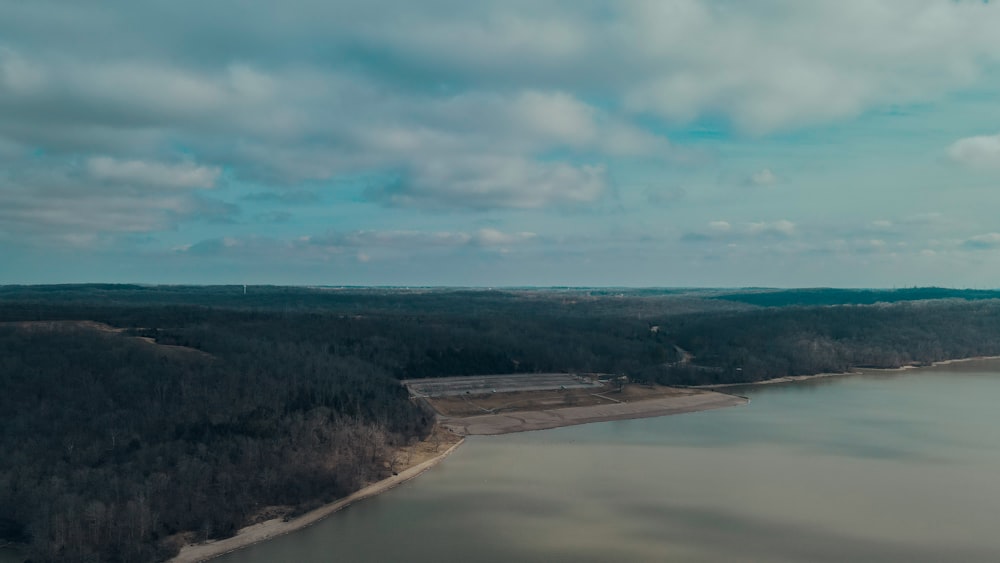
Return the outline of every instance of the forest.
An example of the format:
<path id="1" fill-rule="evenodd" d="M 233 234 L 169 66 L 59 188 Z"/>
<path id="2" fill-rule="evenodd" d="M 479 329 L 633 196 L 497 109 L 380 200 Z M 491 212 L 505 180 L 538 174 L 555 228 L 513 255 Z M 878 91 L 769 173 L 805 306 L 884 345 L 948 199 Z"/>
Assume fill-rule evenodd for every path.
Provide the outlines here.
<path id="1" fill-rule="evenodd" d="M 226 537 L 276 505 L 300 512 L 342 496 L 388 474 L 384 461 L 400 446 L 426 437 L 434 418 L 409 399 L 399 380 L 408 378 L 520 372 L 590 372 L 627 374 L 632 381 L 680 385 L 747 382 L 783 376 L 845 371 L 859 366 L 892 367 L 963 357 L 1000 354 L 1000 301 L 984 293 L 936 289 L 856 292 L 849 290 L 766 291 L 582 289 L 574 288 L 509 290 L 354 288 L 213 287 L 78 285 L 0 287 L 0 449 L 0 541 L 19 543 L 31 561 L 160 561 L 175 555 L 182 537 L 201 539 Z"/>

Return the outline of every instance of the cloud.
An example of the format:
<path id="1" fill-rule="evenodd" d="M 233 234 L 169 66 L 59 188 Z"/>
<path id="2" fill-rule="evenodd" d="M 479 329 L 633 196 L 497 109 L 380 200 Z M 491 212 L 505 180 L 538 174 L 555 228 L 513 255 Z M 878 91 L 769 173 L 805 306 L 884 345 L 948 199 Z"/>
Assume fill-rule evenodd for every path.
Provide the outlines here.
<path id="1" fill-rule="evenodd" d="M 458 206 L 531 207 L 593 201 L 610 160 L 621 156 L 655 158 L 679 150 L 650 125 L 652 116 L 671 124 L 725 121 L 752 135 L 851 118 L 871 109 L 932 100 L 975 84 L 1000 58 L 1000 9 L 979 3 L 905 0 L 816 3 L 770 0 L 764 4 L 706 0 L 563 3 L 434 1 L 420 6 L 404 2 L 294 2 L 276 19 L 269 3 L 247 0 L 234 21 L 231 6 L 198 7 L 198 21 L 191 21 L 192 4 L 181 0 L 155 10 L 125 1 L 87 8 L 41 1 L 6 7 L 0 25 L 0 141 L 79 158 L 111 158 L 115 163 L 176 161 L 175 146 L 209 169 L 224 169 L 237 179 L 292 185 L 356 174 L 398 175 L 398 188 L 378 202 L 448 208 L 454 193 L 469 190 Z M 550 186 L 571 175 L 586 185 L 575 193 L 558 186 L 535 198 L 504 185 L 517 175 L 535 185 Z M 776 179 L 765 168 L 750 179 L 759 186 Z M 493 156 L 514 164 L 513 172 L 490 163 Z M 437 165 L 463 169 L 455 175 L 429 170 Z M 477 162 L 485 164 L 472 180 L 466 167 Z M 967 159 L 967 143 L 956 153 Z"/>
<path id="2" fill-rule="evenodd" d="M 526 88 L 507 93 L 471 90 L 442 95 L 388 89 L 361 73 L 301 66 L 266 69 L 246 63 L 230 63 L 217 72 L 162 63 L 94 62 L 72 65 L 16 55 L 17 67 L 31 67 L 42 77 L 35 92 L 0 84 L 13 95 L 0 102 L 0 139 L 66 153 L 100 151 L 106 154 L 88 157 L 93 176 L 120 181 L 140 181 L 168 186 L 213 185 L 224 166 L 237 178 L 274 185 L 294 184 L 346 175 L 393 172 L 400 178 L 392 197 L 374 199 L 392 205 L 498 207 L 537 207 L 595 200 L 604 189 L 604 155 L 663 155 L 671 146 L 661 137 L 586 103 L 566 91 Z M 213 165 L 157 164 L 164 145 L 182 145 Z M 576 152 L 594 162 L 582 165 L 546 155 L 555 149 Z M 578 183 L 579 189 L 568 189 L 566 182 Z"/>
<path id="3" fill-rule="evenodd" d="M 683 234 L 681 240 L 685 242 L 707 242 L 711 241 L 724 242 L 734 242 L 759 239 L 790 239 L 797 234 L 796 226 L 793 222 L 786 220 L 751 222 L 735 225 L 723 220 L 716 220 L 708 223 L 704 229 L 696 231 L 691 231 Z"/>
<path id="4" fill-rule="evenodd" d="M 374 247 L 407 248 L 450 247 L 466 245 L 472 241 L 472 235 L 462 232 L 454 232 L 440 231 L 436 232 L 393 230 L 380 231 L 372 230 L 359 230 L 345 233 L 333 231 L 320 235 L 304 237 L 299 242 L 314 246 L 336 249 L 376 248 Z"/>
<path id="5" fill-rule="evenodd" d="M 879 252 L 883 251 L 888 247 L 885 241 L 881 239 L 865 239 L 863 240 L 854 241 L 856 251 L 863 253 L 868 252 Z"/>
<path id="6" fill-rule="evenodd" d="M 821 238 L 843 238 L 851 248 L 882 239 L 890 250 L 903 238 L 912 243 L 932 232 L 955 251 L 972 231 L 958 231 L 955 222 L 989 226 L 982 212 L 931 201 L 931 208 L 955 209 L 949 220 L 923 230 L 905 217 L 916 204 L 890 192 L 912 181 L 884 171 L 892 160 L 862 158 L 841 166 L 842 141 L 876 123 L 866 116 L 896 109 L 910 120 L 875 140 L 913 128 L 931 135 L 966 118 L 952 114 L 959 92 L 991 89 L 1000 59 L 1000 6 L 940 0 L 847 0 L 836 2 L 696 0 L 546 1 L 515 0 L 395 2 L 289 0 L 277 18 L 272 1 L 199 3 L 183 0 L 155 5 L 119 0 L 87 4 L 39 0 L 5 3 L 0 10 L 0 230 L 9 241 L 57 238 L 78 243 L 161 232 L 164 246 L 192 240 L 216 241 L 216 252 L 286 252 L 317 259 L 340 254 L 378 261 L 417 249 L 460 256 L 545 245 L 547 236 L 529 236 L 532 229 L 560 234 L 566 250 L 625 249 L 699 240 L 745 248 L 821 246 Z M 859 195 L 857 222 L 841 229 L 781 220 L 747 222 L 746 218 L 817 217 L 802 208 L 831 200 L 822 187 L 842 181 Z M 709 181 L 723 168 L 731 184 L 781 185 L 788 168 L 815 175 L 791 198 L 728 201 Z M 960 132 L 936 144 L 959 163 L 990 168 L 996 136 L 959 138 Z M 245 223 L 258 222 L 259 240 L 227 227 L 191 224 L 232 219 L 240 209 L 213 198 L 230 198 L 246 208 Z M 617 194 L 616 185 L 626 186 L 617 202 L 643 202 L 668 209 L 625 209 L 610 220 L 597 215 Z M 266 236 L 269 228 L 286 232 L 318 233 L 331 224 L 361 228 L 285 241 Z M 476 214 L 450 230 L 426 227 L 444 209 L 450 220 L 465 212 Z M 890 226 L 872 223 L 884 202 L 900 203 Z M 892 177 L 889 183 L 866 206 L 864 186 Z M 629 230 L 650 229 L 650 241 L 628 239 Z M 712 253 L 707 246 L 680 246 L 692 256 Z M 772 135 L 751 148 L 744 138 Z M 742 219 L 706 224 L 714 216 Z M 811 146 L 788 149 L 802 139 Z M 267 221 L 293 221 L 273 228 Z"/>
<path id="7" fill-rule="evenodd" d="M 155 163 L 125 162 L 101 159 L 91 160 L 82 165 L 42 157 L 30 159 L 0 173 L 0 233 L 44 240 L 95 241 L 98 235 L 146 233 L 174 229 L 179 223 L 195 220 L 226 220 L 237 212 L 235 206 L 201 196 L 196 192 L 213 182 L 218 172 L 189 164 L 173 166 Z"/>
<path id="8" fill-rule="evenodd" d="M 122 183 L 173 188 L 212 188 L 221 173 L 219 167 L 199 166 L 192 163 L 167 164 L 134 160 L 123 161 L 108 157 L 95 157 L 88 160 L 88 170 L 91 176 L 96 179 Z"/>
<path id="9" fill-rule="evenodd" d="M 764 168 L 754 173 L 747 177 L 744 183 L 747 185 L 756 186 L 770 186 L 775 184 L 778 180 L 777 176 L 768 168 Z"/>
<path id="10" fill-rule="evenodd" d="M 973 236 L 965 240 L 962 244 L 963 247 L 973 250 L 984 250 L 1000 248 L 1000 233 L 994 232 Z"/>
<path id="11" fill-rule="evenodd" d="M 977 78 L 979 70 L 995 59 L 997 10 L 978 2 L 941 2 L 930 0 L 892 0 L 875 4 L 862 0 L 827 3 L 770 0 L 763 5 L 707 0 L 592 2 L 583 7 L 565 2 L 435 1 L 419 7 L 405 2 L 342 1 L 331 7 L 315 2 L 293 2 L 280 19 L 271 18 L 267 3 L 249 0 L 240 4 L 242 17 L 234 21 L 227 7 L 200 8 L 198 22 L 192 22 L 187 1 L 157 11 L 155 20 L 140 6 L 111 2 L 99 9 L 68 8 L 39 2 L 36 8 L 12 10 L 3 36 L 14 42 L 36 44 L 42 52 L 70 44 L 83 56 L 95 57 L 117 44 L 124 51 L 148 58 L 168 51 L 178 60 L 217 65 L 239 60 L 259 60 L 271 67 L 292 59 L 315 64 L 352 58 L 377 74 L 402 83 L 530 85 L 609 91 L 641 108 L 653 109 L 673 118 L 720 112 L 749 127 L 764 128 L 842 117 L 875 104 L 918 98 L 962 86 Z M 81 21 L 86 22 L 92 41 L 81 42 Z M 61 10 L 63 18 L 44 18 L 48 10 Z"/>
<path id="12" fill-rule="evenodd" d="M 480 246 L 509 246 L 524 243 L 536 238 L 537 234 L 530 232 L 524 232 L 506 233 L 495 229 L 485 228 L 477 231 L 473 235 L 471 240 L 476 244 Z"/>
<path id="13" fill-rule="evenodd" d="M 598 131 L 594 120 L 596 109 L 581 102 L 571 95 L 561 92 L 550 92 L 529 91 L 521 94 L 515 98 L 509 109 L 509 117 L 513 122 L 523 124 L 529 132 L 542 139 L 550 139 L 558 143 L 573 144 L 587 144 L 597 137 Z"/>
<path id="14" fill-rule="evenodd" d="M 732 228 L 731 224 L 727 221 L 715 220 L 708 223 L 708 228 L 710 232 L 721 233 L 726 233 L 731 232 Z"/>
<path id="15" fill-rule="evenodd" d="M 1000 18 L 996 9 L 978 2 L 941 2 L 934 0 L 894 0 L 875 4 L 862 0 L 828 3 L 772 0 L 762 4 L 704 0 L 638 0 L 623 2 L 597 1 L 583 7 L 565 3 L 484 2 L 473 5 L 450 2 L 436 3 L 435 10 L 398 6 L 397 16 L 381 24 L 365 25 L 372 13 L 354 10 L 353 30 L 344 30 L 346 39 L 387 60 L 394 71 L 401 68 L 439 83 L 488 82 L 499 84 L 557 84 L 610 94 L 632 111 L 654 113 L 671 120 L 684 122 L 706 117 L 726 117 L 741 129 L 755 134 L 852 117 L 870 108 L 929 99 L 971 84 L 998 56 L 995 28 Z"/>
<path id="16" fill-rule="evenodd" d="M 752 235 L 765 236 L 789 237 L 795 234 L 795 224 L 787 220 L 778 220 L 771 222 L 759 222 L 749 223 L 746 228 L 746 232 Z"/>
<path id="17" fill-rule="evenodd" d="M 336 256 L 353 256 L 363 262 L 390 257 L 400 257 L 444 251 L 456 251 L 464 249 L 475 249 L 505 253 L 512 248 L 537 241 L 539 236 L 530 232 L 507 232 L 487 228 L 469 232 L 459 231 L 378 230 L 332 231 L 285 240 L 264 237 L 224 237 L 205 240 L 193 244 L 177 246 L 174 253 L 196 255 L 223 255 L 250 258 L 256 256 L 260 259 L 281 257 L 326 259 Z"/>
<path id="18" fill-rule="evenodd" d="M 953 161 L 972 168 L 989 169 L 1000 169 L 1000 134 L 995 135 L 967 137 L 954 142 L 948 149 L 948 155 Z"/>
<path id="19" fill-rule="evenodd" d="M 461 159 L 433 160 L 415 163 L 405 176 L 391 184 L 368 189 L 367 198 L 389 205 L 446 208 L 488 209 L 500 207 L 528 209 L 555 205 L 560 206 L 579 204 L 595 201 L 605 192 L 607 181 L 604 167 L 593 165 L 576 166 L 561 162 L 540 162 L 518 157 L 477 155 Z"/>

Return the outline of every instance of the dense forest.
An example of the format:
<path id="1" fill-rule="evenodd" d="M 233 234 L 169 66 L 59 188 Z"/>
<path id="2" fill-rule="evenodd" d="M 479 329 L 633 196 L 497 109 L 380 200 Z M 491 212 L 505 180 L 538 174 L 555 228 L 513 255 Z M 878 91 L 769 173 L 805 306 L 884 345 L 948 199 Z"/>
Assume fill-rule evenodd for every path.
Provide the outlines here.
<path id="1" fill-rule="evenodd" d="M 987 295 L 950 290 L 845 292 L 838 290 L 790 293 L 760 291 L 532 289 L 499 291 L 469 290 L 248 287 L 185 287 L 84 285 L 0 287 L 0 407 L 3 417 L 0 442 L 0 540 L 22 543 L 32 561 L 146 561 L 167 559 L 176 551 L 178 534 L 189 532 L 199 539 L 228 536 L 273 505 L 306 509 L 346 494 L 388 473 L 385 463 L 396 447 L 427 436 L 433 417 L 409 400 L 399 378 L 548 371 L 622 373 L 634 380 L 679 385 L 756 381 L 774 377 L 846 370 L 860 366 L 893 367 L 959 357 L 1000 354 L 1000 302 Z M 947 299 L 916 299 L 917 295 L 941 296 Z"/>

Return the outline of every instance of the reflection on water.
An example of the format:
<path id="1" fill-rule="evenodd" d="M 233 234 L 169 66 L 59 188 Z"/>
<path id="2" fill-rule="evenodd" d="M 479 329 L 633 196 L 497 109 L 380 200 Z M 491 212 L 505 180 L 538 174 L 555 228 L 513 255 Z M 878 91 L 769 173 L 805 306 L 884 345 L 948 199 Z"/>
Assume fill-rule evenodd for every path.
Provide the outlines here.
<path id="1" fill-rule="evenodd" d="M 742 389 L 753 401 L 747 406 L 686 415 L 596 424 L 506 436 L 472 438 L 445 462 L 408 485 L 352 507 L 311 528 L 218 559 L 230 563 L 289 561 L 584 561 L 635 560 L 710 561 L 1000 561 L 1000 535 L 995 532 L 1000 509 L 1000 409 L 1000 362 L 962 364 L 902 373 L 879 373 Z"/>

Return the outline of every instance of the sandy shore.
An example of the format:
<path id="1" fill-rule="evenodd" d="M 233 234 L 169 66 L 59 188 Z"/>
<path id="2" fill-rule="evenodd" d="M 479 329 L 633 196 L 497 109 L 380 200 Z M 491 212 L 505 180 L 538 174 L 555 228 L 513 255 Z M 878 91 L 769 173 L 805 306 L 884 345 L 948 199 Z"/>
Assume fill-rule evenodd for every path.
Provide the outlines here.
<path id="1" fill-rule="evenodd" d="M 847 372 L 823 373 L 810 375 L 788 376 L 753 382 L 695 386 L 689 388 L 702 389 L 719 389 L 731 387 L 751 386 L 795 382 L 827 377 L 857 375 L 872 372 L 897 372 L 966 362 L 994 360 L 1000 360 L 1000 356 L 977 356 L 973 357 L 944 360 L 925 365 L 907 365 L 896 368 L 858 368 L 854 371 Z"/>
<path id="2" fill-rule="evenodd" d="M 709 391 L 700 393 L 610 404 L 529 411 L 461 417 L 441 417 L 440 425 L 460 435 L 493 435 L 553 428 L 595 422 L 664 416 L 746 404 L 748 400 L 742 397 Z"/>
<path id="3" fill-rule="evenodd" d="M 861 373 L 865 372 L 876 371 L 880 372 L 889 371 L 899 371 L 915 369 L 960 363 L 978 361 L 1000 360 L 1000 356 L 979 356 L 975 357 L 962 358 L 938 361 L 928 365 L 908 365 L 897 368 L 859 368 Z"/>
<path id="4" fill-rule="evenodd" d="M 399 474 L 372 484 L 342 499 L 314 510 L 288 521 L 278 518 L 269 520 L 241 529 L 235 536 L 220 540 L 184 546 L 176 557 L 169 561 L 176 563 L 192 563 L 206 560 L 307 527 L 356 502 L 374 496 L 416 477 L 440 462 L 463 443 L 464 437 L 439 455 L 400 472 Z"/>

